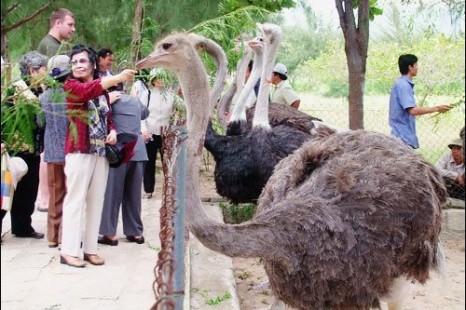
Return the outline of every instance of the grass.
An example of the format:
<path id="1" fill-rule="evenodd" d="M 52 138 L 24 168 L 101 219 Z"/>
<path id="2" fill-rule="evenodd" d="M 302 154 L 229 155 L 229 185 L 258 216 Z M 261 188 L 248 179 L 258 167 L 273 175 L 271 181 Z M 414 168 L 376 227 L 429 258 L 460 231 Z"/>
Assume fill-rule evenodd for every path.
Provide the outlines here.
<path id="1" fill-rule="evenodd" d="M 447 147 L 448 143 L 452 140 L 459 137 L 459 131 L 465 125 L 464 112 L 464 105 L 440 115 L 436 114 L 430 114 L 417 117 L 416 126 L 420 147 L 417 151 L 428 161 L 434 165 L 441 155 L 449 151 Z M 321 118 L 325 122 L 344 128 L 349 128 L 348 104 L 346 98 L 327 98 L 306 93 L 301 94 L 301 105 L 300 110 L 313 116 Z M 389 96 L 366 96 L 364 99 L 364 123 L 365 129 L 383 133 L 390 134 L 390 128 L 388 122 L 388 116 Z M 431 105 L 448 104 L 455 102 L 455 98 L 443 97 L 430 97 Z"/>
<path id="2" fill-rule="evenodd" d="M 203 289 L 194 288 L 193 290 L 194 292 L 199 294 L 204 298 L 205 304 L 210 305 L 217 305 L 224 301 L 229 299 L 231 298 L 231 294 L 229 292 L 225 292 L 222 296 L 215 296 L 211 298 L 209 298 L 209 294 L 207 290 Z"/>
<path id="3" fill-rule="evenodd" d="M 223 212 L 224 219 L 225 223 L 238 224 L 248 220 L 252 218 L 255 213 L 257 206 L 254 204 L 237 204 L 220 203 L 219 205 Z"/>

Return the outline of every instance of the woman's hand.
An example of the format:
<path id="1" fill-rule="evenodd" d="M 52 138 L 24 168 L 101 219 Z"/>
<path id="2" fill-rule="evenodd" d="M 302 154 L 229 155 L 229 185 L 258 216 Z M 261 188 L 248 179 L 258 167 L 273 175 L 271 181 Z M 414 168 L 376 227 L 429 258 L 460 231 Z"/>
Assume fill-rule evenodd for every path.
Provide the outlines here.
<path id="1" fill-rule="evenodd" d="M 111 145 L 115 145 L 117 142 L 117 134 L 115 130 L 111 130 L 109 134 L 107 135 L 105 143 Z"/>
<path id="2" fill-rule="evenodd" d="M 109 92 L 108 95 L 110 100 L 110 104 L 114 104 L 113 103 L 121 98 L 122 92 L 118 91 L 111 91 L 113 92 Z"/>
<path id="3" fill-rule="evenodd" d="M 146 141 L 146 143 L 150 141 L 152 139 L 152 135 L 147 131 L 146 131 L 142 133 L 142 136 L 145 143 Z"/>

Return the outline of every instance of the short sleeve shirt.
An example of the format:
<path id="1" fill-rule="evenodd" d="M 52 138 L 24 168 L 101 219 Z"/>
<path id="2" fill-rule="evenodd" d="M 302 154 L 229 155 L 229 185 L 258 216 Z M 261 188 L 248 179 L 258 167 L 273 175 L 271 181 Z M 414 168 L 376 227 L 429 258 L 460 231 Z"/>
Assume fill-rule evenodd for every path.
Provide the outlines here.
<path id="1" fill-rule="evenodd" d="M 414 83 L 405 75 L 404 75 L 395 82 L 390 94 L 389 117 L 389 124 L 391 128 L 391 134 L 396 137 L 400 138 L 405 143 L 416 149 L 420 147 L 416 133 L 416 123 L 415 116 L 409 114 L 408 109 L 416 106 L 414 94 Z"/>
<path id="2" fill-rule="evenodd" d="M 297 94 L 296 94 L 287 80 L 285 80 L 278 84 L 273 94 L 272 99 L 271 101 L 275 103 L 290 105 L 295 101 L 300 99 L 299 98 Z"/>
<path id="3" fill-rule="evenodd" d="M 49 58 L 58 54 L 65 55 L 69 55 L 70 50 L 69 52 L 68 44 L 64 43 L 63 44 L 58 40 L 54 37 L 49 34 L 47 34 L 40 42 L 38 47 L 38 51 Z"/>

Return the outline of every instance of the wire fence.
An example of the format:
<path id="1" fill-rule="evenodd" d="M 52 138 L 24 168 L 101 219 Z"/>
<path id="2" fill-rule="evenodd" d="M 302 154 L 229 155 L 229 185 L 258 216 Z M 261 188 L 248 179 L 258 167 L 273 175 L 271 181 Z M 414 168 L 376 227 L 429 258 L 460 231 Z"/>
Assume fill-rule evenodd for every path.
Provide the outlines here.
<path id="1" fill-rule="evenodd" d="M 447 145 L 453 140 L 459 138 L 460 129 L 465 126 L 464 105 L 462 105 L 442 114 L 429 114 L 416 117 L 416 128 L 420 146 L 416 151 L 422 155 L 426 160 L 435 165 L 439 158 L 444 154 L 450 151 Z M 343 128 L 349 128 L 349 116 L 347 98 L 326 98 L 302 93 L 300 110 L 316 117 L 320 118 L 325 122 Z M 389 96 L 370 96 L 365 98 L 364 105 L 364 129 L 383 133 L 390 134 L 390 129 L 388 121 L 388 116 Z M 442 97 L 433 99 L 436 101 L 431 105 L 445 104 L 449 103 L 448 98 Z"/>

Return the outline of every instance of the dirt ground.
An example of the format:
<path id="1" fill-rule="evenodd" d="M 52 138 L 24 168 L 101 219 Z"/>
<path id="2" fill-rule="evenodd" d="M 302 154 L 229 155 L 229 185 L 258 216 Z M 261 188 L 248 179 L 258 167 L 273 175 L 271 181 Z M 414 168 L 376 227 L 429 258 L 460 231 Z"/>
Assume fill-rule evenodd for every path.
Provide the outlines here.
<path id="1" fill-rule="evenodd" d="M 432 279 L 423 286 L 418 284 L 412 286 L 410 296 L 405 302 L 403 306 L 403 310 L 412 310 L 416 309 L 431 310 L 461 310 L 465 309 L 465 236 L 464 232 L 443 232 L 442 237 L 446 260 L 446 274 L 442 277 L 433 272 Z M 266 309 L 272 304 L 273 298 L 270 288 L 266 287 L 267 277 L 259 259 L 233 258 L 234 271 L 237 287 L 237 292 L 240 302 L 241 310 L 249 310 Z M 201 197 L 208 199 L 211 198 L 215 199 L 220 197 L 215 193 L 215 186 L 212 175 L 213 171 L 211 167 L 207 171 L 203 171 L 201 179 Z M 384 303 L 382 309 L 387 309 Z"/>

